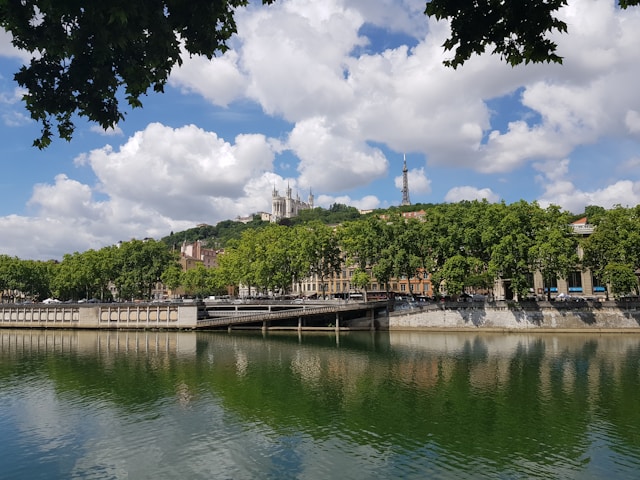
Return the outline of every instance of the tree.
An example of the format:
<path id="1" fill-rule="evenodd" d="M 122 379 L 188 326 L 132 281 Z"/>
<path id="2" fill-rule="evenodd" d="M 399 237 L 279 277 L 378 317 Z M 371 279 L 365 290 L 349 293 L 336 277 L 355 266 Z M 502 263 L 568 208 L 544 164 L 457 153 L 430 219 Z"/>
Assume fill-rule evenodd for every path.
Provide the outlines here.
<path id="1" fill-rule="evenodd" d="M 342 263 L 342 259 L 337 237 L 332 228 L 325 225 L 318 221 L 316 221 L 304 226 L 298 227 L 296 231 L 299 237 L 301 252 L 301 260 L 303 263 L 299 273 L 304 274 L 305 270 L 316 276 L 320 283 L 323 297 L 325 296 L 325 278 L 340 272 Z"/>
<path id="2" fill-rule="evenodd" d="M 175 294 L 175 292 L 182 284 L 182 270 L 180 266 L 176 263 L 175 263 L 164 270 L 161 276 L 161 280 L 164 285 Z"/>
<path id="3" fill-rule="evenodd" d="M 555 32 L 567 32 L 567 24 L 557 18 L 557 11 L 567 4 L 567 0 L 475 0 L 471 2 L 448 0 L 430 0 L 427 4 L 425 13 L 438 19 L 450 19 L 451 35 L 442 46 L 448 51 L 455 51 L 454 57 L 444 62 L 446 66 L 456 67 L 461 65 L 473 55 L 483 53 L 487 47 L 492 48 L 492 52 L 513 66 L 523 63 L 532 63 L 549 62 L 562 63 L 562 57 L 556 53 L 557 44 L 548 38 L 548 34 Z M 620 7 L 624 8 L 639 4 L 640 0 L 619 0 Z"/>
<path id="4" fill-rule="evenodd" d="M 540 215 L 539 226 L 536 231 L 535 241 L 529 252 L 533 269 L 541 272 L 543 279 L 543 287 L 546 287 L 547 299 L 551 300 L 551 280 L 555 278 L 567 278 L 569 271 L 576 268 L 579 261 L 577 253 L 577 240 L 570 227 L 569 214 L 561 212 L 559 207 L 551 205 L 543 212 L 537 211 Z"/>
<path id="5" fill-rule="evenodd" d="M 33 144 L 43 149 L 50 144 L 55 122 L 59 137 L 70 141 L 74 130 L 73 115 L 77 114 L 106 128 L 113 127 L 124 117 L 118 98 L 122 93 L 131 107 L 143 106 L 139 98 L 151 88 L 156 92 L 162 92 L 171 69 L 181 62 L 181 50 L 210 57 L 227 49 L 226 41 L 236 32 L 235 9 L 248 5 L 248 0 L 196 0 L 185 2 L 174 0 L 87 2 L 23 0 L 19 1 L 4 1 L 0 3 L 0 26 L 11 33 L 13 45 L 33 54 L 30 64 L 22 67 L 14 76 L 19 85 L 27 90 L 24 99 L 31 117 L 42 125 L 42 134 Z M 262 0 L 267 5 L 275 0 Z"/>
<path id="6" fill-rule="evenodd" d="M 164 271 L 175 262 L 175 257 L 163 243 L 150 239 L 145 240 L 132 240 L 128 242 L 123 242 L 117 249 L 114 261 L 114 265 L 118 274 L 114 280 L 121 299 L 150 299 L 152 289 L 159 282 Z"/>
<path id="7" fill-rule="evenodd" d="M 194 267 L 182 273 L 182 283 L 186 293 L 189 295 L 203 298 L 218 290 L 217 289 L 213 269 L 207 269 L 201 262 Z"/>
<path id="8" fill-rule="evenodd" d="M 506 207 L 504 216 L 496 227 L 499 233 L 498 240 L 492 247 L 489 268 L 494 278 L 501 278 L 507 280 L 516 296 L 526 296 L 529 288 L 528 276 L 533 273 L 531 251 L 537 234 L 535 218 L 540 216 L 538 212 L 540 208 L 536 202 L 530 204 L 522 200 Z"/>
<path id="9" fill-rule="evenodd" d="M 371 281 L 369 274 L 364 270 L 360 269 L 356 269 L 353 273 L 350 281 L 352 286 L 360 290 L 364 293 L 363 299 L 366 303 L 367 299 L 367 288 Z"/>
<path id="10" fill-rule="evenodd" d="M 615 298 L 620 298 L 621 295 L 632 293 L 637 293 L 638 289 L 638 278 L 633 270 L 629 265 L 616 263 L 611 263 L 606 266 L 602 275 L 603 280 L 609 285 Z"/>
<path id="11" fill-rule="evenodd" d="M 54 126 L 60 139 L 71 140 L 75 127 L 72 118 L 77 114 L 108 129 L 124 119 L 119 97 L 123 96 L 131 108 L 142 107 L 140 97 L 150 90 L 162 93 L 172 67 L 181 64 L 181 48 L 191 55 L 203 55 L 209 58 L 227 49 L 227 42 L 236 31 L 234 15 L 237 8 L 246 6 L 250 0 L 194 0 L 187 2 L 172 0 L 85 2 L 28 0 L 0 2 L 0 26 L 11 34 L 13 45 L 33 54 L 30 64 L 20 68 L 13 78 L 27 91 L 23 98 L 32 118 L 42 125 L 41 135 L 33 144 L 42 149 L 51 144 Z M 562 58 L 556 52 L 557 45 L 546 36 L 553 31 L 566 32 L 568 26 L 555 15 L 567 0 L 478 0 L 471 2 L 448 0 L 430 0 L 426 5 L 426 15 L 451 21 L 451 34 L 442 47 L 456 54 L 444 63 L 454 68 L 489 47 L 511 65 L 532 62 L 561 62 Z M 622 8 L 639 4 L 640 0 L 618 0 Z M 276 0 L 262 0 L 262 4 L 271 4 Z"/>
<path id="12" fill-rule="evenodd" d="M 612 281 L 615 277 L 614 272 L 621 272 L 626 276 L 621 266 L 625 266 L 629 270 L 633 272 L 640 267 L 640 211 L 637 207 L 629 209 L 618 205 L 612 209 L 605 212 L 598 220 L 593 233 L 583 241 L 584 259 L 584 264 L 592 270 L 593 274 L 602 280 L 612 289 L 613 293 L 621 293 L 622 285 L 617 285 L 615 292 Z"/>

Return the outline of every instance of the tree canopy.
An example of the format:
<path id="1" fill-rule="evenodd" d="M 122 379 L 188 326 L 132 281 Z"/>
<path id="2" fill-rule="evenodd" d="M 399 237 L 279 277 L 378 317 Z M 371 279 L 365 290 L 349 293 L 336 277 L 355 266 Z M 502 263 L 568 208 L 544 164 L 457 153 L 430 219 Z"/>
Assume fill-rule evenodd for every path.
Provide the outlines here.
<path id="1" fill-rule="evenodd" d="M 3 0 L 0 4 L 0 26 L 11 34 L 13 45 L 32 54 L 33 58 L 15 74 L 15 81 L 27 91 L 23 98 L 31 117 L 41 125 L 41 135 L 33 144 L 41 149 L 50 145 L 55 129 L 60 139 L 71 140 L 74 130 L 73 115 L 86 118 L 106 129 L 114 126 L 125 117 L 118 97 L 122 95 L 131 108 L 142 107 L 140 97 L 148 91 L 162 92 L 172 68 L 181 64 L 182 49 L 191 54 L 203 55 L 209 58 L 227 49 L 227 42 L 236 31 L 235 9 L 247 6 L 250 0 L 148 0 L 135 2 L 122 0 L 102 2 L 23 0 Z M 557 45 L 547 36 L 554 31 L 567 32 L 567 25 L 555 15 L 568 0 L 476 0 L 470 3 L 451 0 L 429 0 L 424 14 L 439 19 L 448 19 L 451 24 L 451 36 L 444 43 L 443 48 L 456 53 L 444 64 L 456 68 L 475 54 L 481 54 L 488 48 L 512 65 L 533 62 L 561 62 L 563 58 L 556 53 Z M 640 0 L 618 0 L 621 8 L 639 4 Z M 271 4 L 276 0 L 262 0 L 262 4 Z"/>
<path id="2" fill-rule="evenodd" d="M 454 51 L 453 58 L 445 61 L 445 65 L 455 67 L 462 65 L 473 55 L 484 53 L 486 48 L 492 48 L 491 53 L 496 54 L 513 66 L 523 63 L 534 63 L 549 62 L 562 63 L 562 57 L 556 53 L 557 44 L 549 38 L 549 34 L 556 31 L 563 33 L 568 31 L 567 24 L 557 17 L 558 10 L 567 4 L 567 0 L 476 0 L 469 2 L 450 0 L 429 0 L 424 13 L 437 19 L 449 19 L 451 24 L 451 34 L 442 46 L 448 51 Z M 620 7 L 624 8 L 639 4 L 640 0 L 619 0 Z"/>
<path id="3" fill-rule="evenodd" d="M 13 36 L 13 45 L 34 55 L 29 64 L 20 68 L 14 76 L 19 85 L 27 90 L 24 100 L 31 117 L 42 125 L 42 134 L 33 144 L 43 149 L 50 144 L 55 122 L 59 138 L 70 140 L 74 130 L 73 115 L 78 114 L 106 129 L 115 126 L 124 116 L 117 97 L 123 92 L 130 107 L 141 107 L 140 97 L 151 88 L 156 92 L 162 92 L 172 68 L 181 62 L 181 49 L 210 58 L 228 48 L 226 43 L 236 31 L 235 10 L 248 4 L 248 0 L 163 0 L 91 2 L 73 1 L 5 0 L 0 3 L 0 25 Z M 261 0 L 267 5 L 275 0 Z"/>

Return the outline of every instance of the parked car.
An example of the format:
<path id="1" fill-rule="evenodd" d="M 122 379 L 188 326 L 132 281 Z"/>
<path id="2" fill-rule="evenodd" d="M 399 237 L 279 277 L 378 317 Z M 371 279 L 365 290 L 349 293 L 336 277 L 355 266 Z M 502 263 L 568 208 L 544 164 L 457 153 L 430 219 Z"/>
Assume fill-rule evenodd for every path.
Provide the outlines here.
<path id="1" fill-rule="evenodd" d="M 44 300 L 43 299 L 42 303 L 47 304 L 56 304 L 61 303 L 61 301 L 57 299 L 53 298 L 48 298 Z"/>

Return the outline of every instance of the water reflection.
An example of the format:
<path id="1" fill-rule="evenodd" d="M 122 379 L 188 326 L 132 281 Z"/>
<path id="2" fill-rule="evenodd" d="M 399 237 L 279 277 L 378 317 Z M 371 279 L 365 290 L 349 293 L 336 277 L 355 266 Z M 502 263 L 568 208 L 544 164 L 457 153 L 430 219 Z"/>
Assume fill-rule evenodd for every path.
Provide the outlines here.
<path id="1" fill-rule="evenodd" d="M 640 466 L 640 389 L 640 335 L 568 335 L 365 332 L 345 334 L 293 334 L 137 332 L 0 330 L 0 399 L 5 407 L 0 415 L 0 468 L 18 477 L 45 478 L 149 478 L 153 476 L 189 478 L 301 478 L 462 477 L 539 478 L 557 477 L 596 478 L 629 478 Z"/>

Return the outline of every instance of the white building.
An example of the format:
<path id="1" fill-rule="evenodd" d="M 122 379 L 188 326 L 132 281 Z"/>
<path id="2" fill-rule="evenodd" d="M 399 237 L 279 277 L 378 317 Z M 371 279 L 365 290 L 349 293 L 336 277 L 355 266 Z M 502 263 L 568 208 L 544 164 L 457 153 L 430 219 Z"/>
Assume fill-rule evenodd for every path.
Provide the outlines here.
<path id="1" fill-rule="evenodd" d="M 292 190 L 290 186 L 287 185 L 286 196 L 279 196 L 278 191 L 274 188 L 272 194 L 272 210 L 270 220 L 272 222 L 277 222 L 281 219 L 286 218 L 292 218 L 297 216 L 301 210 L 312 209 L 314 208 L 313 204 L 314 200 L 313 194 L 310 192 L 308 199 L 308 202 L 303 202 L 297 194 L 295 199 L 292 196 Z"/>

